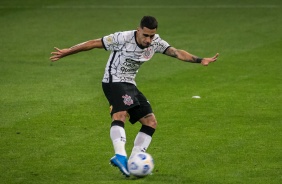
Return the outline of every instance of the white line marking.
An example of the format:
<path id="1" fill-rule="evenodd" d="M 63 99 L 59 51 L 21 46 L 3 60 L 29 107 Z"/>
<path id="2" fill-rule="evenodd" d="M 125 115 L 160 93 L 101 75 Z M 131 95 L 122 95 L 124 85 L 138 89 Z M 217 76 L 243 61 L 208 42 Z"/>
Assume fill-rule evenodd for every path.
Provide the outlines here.
<path id="1" fill-rule="evenodd" d="M 73 5 L 67 6 L 69 5 L 63 6 L 52 5 L 48 5 L 46 6 L 42 6 L 38 7 L 38 8 L 47 9 L 248 9 L 265 8 L 269 9 L 276 8 L 281 8 L 281 6 L 277 5 L 203 5 L 205 6 L 198 5 L 194 5 L 188 6 L 190 5 L 178 6 L 168 6 L 170 5 L 164 6 L 163 5 L 157 6 L 148 6 L 128 5 L 115 5 L 117 6 L 111 5 Z M 0 9 L 28 9 L 37 8 L 36 6 L 6 6 L 0 5 Z"/>

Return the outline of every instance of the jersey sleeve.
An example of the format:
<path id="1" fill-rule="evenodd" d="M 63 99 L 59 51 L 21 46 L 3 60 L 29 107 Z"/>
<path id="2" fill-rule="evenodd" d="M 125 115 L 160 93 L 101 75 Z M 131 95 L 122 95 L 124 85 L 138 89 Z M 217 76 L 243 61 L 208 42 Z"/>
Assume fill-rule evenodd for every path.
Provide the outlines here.
<path id="1" fill-rule="evenodd" d="M 155 52 L 158 53 L 165 53 L 166 50 L 170 47 L 169 43 L 164 40 L 162 40 L 159 36 L 156 41 L 157 44 L 156 45 Z"/>
<path id="2" fill-rule="evenodd" d="M 118 33 L 114 33 L 103 37 L 102 40 L 103 45 L 105 50 L 116 51 L 120 49 L 121 45 L 123 45 L 124 41 L 124 37 L 122 33 L 123 32 L 116 32 Z"/>

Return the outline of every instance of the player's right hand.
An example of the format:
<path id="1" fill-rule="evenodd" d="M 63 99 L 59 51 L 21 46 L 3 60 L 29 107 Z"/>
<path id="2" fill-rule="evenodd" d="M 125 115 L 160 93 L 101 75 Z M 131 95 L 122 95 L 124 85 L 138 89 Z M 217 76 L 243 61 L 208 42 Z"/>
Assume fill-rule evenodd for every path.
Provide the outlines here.
<path id="1" fill-rule="evenodd" d="M 69 49 L 60 49 L 56 47 L 53 48 L 57 51 L 53 52 L 51 52 L 52 55 L 49 59 L 53 62 L 58 60 L 62 58 L 67 55 L 69 54 L 67 54 Z"/>

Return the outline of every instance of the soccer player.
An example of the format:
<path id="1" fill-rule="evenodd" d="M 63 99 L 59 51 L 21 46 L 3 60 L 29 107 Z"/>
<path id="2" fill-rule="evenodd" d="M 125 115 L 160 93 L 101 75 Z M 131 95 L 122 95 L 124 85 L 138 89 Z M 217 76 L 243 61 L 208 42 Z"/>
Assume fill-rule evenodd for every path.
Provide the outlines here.
<path id="1" fill-rule="evenodd" d="M 158 22 L 153 16 L 144 16 L 141 20 L 139 27 L 135 30 L 114 33 L 97 39 L 87 41 L 76 45 L 69 48 L 61 49 L 55 47 L 55 51 L 51 53 L 50 61 L 56 61 L 66 56 L 84 51 L 90 50 L 96 48 L 103 48 L 107 51 L 111 52 L 106 65 L 104 76 L 102 80 L 102 88 L 111 108 L 111 117 L 112 119 L 110 131 L 110 137 L 112 141 L 115 153 L 115 156 L 110 159 L 110 163 L 114 166 L 118 167 L 125 176 L 130 176 L 127 166 L 127 154 L 125 150 L 126 136 L 124 125 L 129 114 L 129 121 L 133 124 L 139 121 L 142 127 L 136 136 L 131 154 L 132 155 L 139 152 L 145 152 L 150 144 L 157 125 L 157 121 L 149 102 L 143 94 L 137 89 L 135 79 L 138 70 L 142 64 L 150 60 L 155 53 L 161 53 L 178 59 L 186 62 L 199 63 L 205 66 L 217 60 L 218 54 L 210 58 L 201 58 L 193 55 L 183 50 L 177 49 L 171 46 L 157 34 Z"/>

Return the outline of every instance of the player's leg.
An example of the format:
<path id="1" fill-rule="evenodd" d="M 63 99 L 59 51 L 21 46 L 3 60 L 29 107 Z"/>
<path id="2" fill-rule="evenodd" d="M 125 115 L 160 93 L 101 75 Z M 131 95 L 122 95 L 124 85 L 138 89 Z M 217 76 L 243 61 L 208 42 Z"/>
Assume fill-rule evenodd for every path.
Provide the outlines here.
<path id="1" fill-rule="evenodd" d="M 112 141 L 114 148 L 115 154 L 118 154 L 126 157 L 127 155 L 125 150 L 126 136 L 124 125 L 126 119 L 127 113 L 127 108 L 128 110 L 131 106 L 135 106 L 139 104 L 134 104 L 133 98 L 134 94 L 134 90 L 135 86 L 125 83 L 102 83 L 103 91 L 111 106 L 110 111 L 112 121 L 110 129 L 110 137 Z"/>
<path id="2" fill-rule="evenodd" d="M 114 113 L 112 116 L 112 121 L 110 131 L 110 137 L 112 141 L 115 153 L 126 157 L 127 155 L 125 150 L 126 136 L 124 126 L 126 118 L 127 112 L 125 111 L 119 111 L 121 112 Z"/>
<path id="3" fill-rule="evenodd" d="M 129 176 L 130 174 L 127 167 L 127 155 L 125 150 L 126 136 L 124 127 L 124 123 L 126 118 L 127 112 L 125 111 L 119 111 L 121 112 L 114 113 L 112 116 L 113 122 L 112 120 L 110 131 L 110 135 L 113 145 L 115 153 L 115 157 L 114 155 L 110 160 L 110 163 L 114 166 L 119 168 L 122 173 L 126 176 Z"/>
<path id="4" fill-rule="evenodd" d="M 139 121 L 142 125 L 140 130 L 136 136 L 134 143 L 134 146 L 132 150 L 131 155 L 132 157 L 135 153 L 142 152 L 146 152 L 147 149 L 151 142 L 152 138 L 153 135 L 157 126 L 157 121 L 155 116 L 152 110 L 151 106 L 149 102 L 143 94 L 139 91 L 138 92 L 137 98 L 138 100 L 140 105 L 129 110 L 128 112 L 130 116 L 130 122 L 133 123 Z"/>
<path id="5" fill-rule="evenodd" d="M 103 90 L 110 104 L 112 105 L 111 112 L 112 121 L 110 131 L 110 137 L 112 141 L 115 153 L 115 156 L 110 159 L 111 164 L 119 168 L 124 175 L 129 176 L 129 173 L 127 169 L 127 155 L 125 150 L 126 136 L 124 125 L 126 119 L 127 113 L 127 109 L 132 106 L 136 106 L 136 105 L 130 96 L 134 96 L 131 91 L 132 86 L 127 84 L 121 83 L 108 83 L 103 85 Z"/>
<path id="6" fill-rule="evenodd" d="M 140 130 L 136 136 L 136 137 L 134 141 L 134 146 L 132 150 L 131 155 L 132 156 L 137 153 L 142 152 L 146 152 L 146 151 L 150 144 L 154 133 L 157 126 L 157 121 L 154 114 L 152 113 L 149 114 L 141 118 L 139 121 L 142 125 Z"/>

